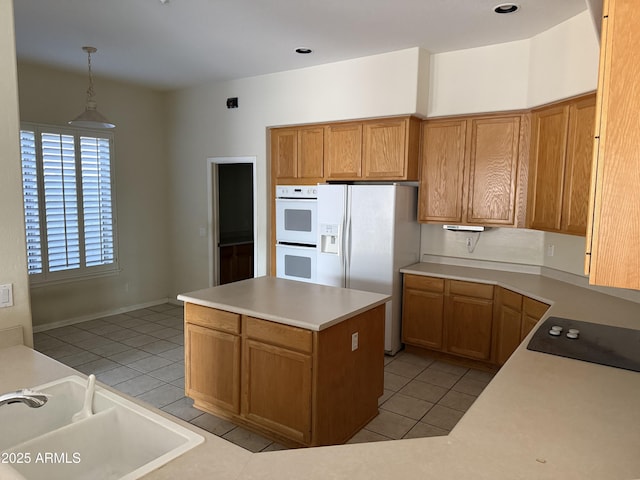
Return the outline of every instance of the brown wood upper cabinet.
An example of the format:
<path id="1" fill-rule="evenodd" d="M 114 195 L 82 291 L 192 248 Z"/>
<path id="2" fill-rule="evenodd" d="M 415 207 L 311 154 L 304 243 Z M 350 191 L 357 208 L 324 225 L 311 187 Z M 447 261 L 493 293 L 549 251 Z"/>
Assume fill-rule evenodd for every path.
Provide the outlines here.
<path id="1" fill-rule="evenodd" d="M 275 178 L 284 180 L 303 179 L 314 180 L 323 178 L 324 170 L 324 127 L 319 127 L 309 127 L 274 129 L 271 132 L 271 160 Z"/>
<path id="2" fill-rule="evenodd" d="M 507 115 L 497 115 L 424 121 L 422 129 L 421 171 L 418 221 L 425 223 L 447 223 L 504 226 L 523 226 L 524 210 L 521 200 L 526 169 L 528 115 L 516 113 Z"/>
<path id="3" fill-rule="evenodd" d="M 587 233 L 585 269 L 591 284 L 636 289 L 640 289 L 640 251 L 637 247 L 637 240 L 640 236 L 640 115 L 640 39 L 640 11 L 636 0 L 604 0 L 600 68 L 598 91 L 595 147 Z"/>
<path id="4" fill-rule="evenodd" d="M 270 134 L 272 177 L 276 183 L 315 183 L 330 180 L 418 180 L 418 159 L 420 128 L 419 118 L 406 116 L 353 122 L 346 122 L 271 129 Z"/>
<path id="5" fill-rule="evenodd" d="M 418 180 L 419 120 L 414 117 L 400 117 L 342 124 L 333 124 L 325 126 L 325 171 L 327 180 L 355 180 L 359 179 L 378 180 Z"/>
<path id="6" fill-rule="evenodd" d="M 534 110 L 532 118 L 532 133 L 529 177 L 528 228 L 578 235 L 585 235 L 586 230 L 589 190 L 590 167 L 592 158 L 595 115 L 595 95 L 591 94 L 579 98 Z"/>
<path id="7" fill-rule="evenodd" d="M 326 169 L 326 174 L 328 179 L 344 179 L 361 178 L 362 174 L 362 123 L 346 123 L 344 124 L 329 125 L 325 127 L 325 149 L 326 153 L 324 161 Z"/>

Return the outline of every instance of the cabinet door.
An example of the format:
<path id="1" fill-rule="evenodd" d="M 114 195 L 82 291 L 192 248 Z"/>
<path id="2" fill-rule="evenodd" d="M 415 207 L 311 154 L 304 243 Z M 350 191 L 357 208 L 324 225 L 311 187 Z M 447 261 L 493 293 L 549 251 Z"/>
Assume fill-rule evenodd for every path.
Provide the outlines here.
<path id="1" fill-rule="evenodd" d="M 362 177 L 362 140 L 363 134 L 362 123 L 349 123 L 345 124 L 328 125 L 325 129 L 325 172 L 328 179 L 354 179 Z"/>
<path id="2" fill-rule="evenodd" d="M 185 323 L 185 358 L 186 374 L 185 383 L 186 395 L 197 401 L 200 400 L 219 407 L 229 412 L 240 413 L 240 349 L 241 341 L 239 336 L 188 323 Z"/>
<path id="3" fill-rule="evenodd" d="M 490 360 L 492 339 L 493 305 L 493 287 L 489 285 L 477 285 L 469 282 L 449 281 L 449 294 L 446 298 L 445 309 L 445 325 L 446 348 L 448 352 L 480 360 Z M 461 292 L 473 292 L 477 287 L 478 297 L 465 296 L 455 293 L 455 289 Z"/>
<path id="4" fill-rule="evenodd" d="M 255 423 L 301 443 L 309 443 L 311 439 L 311 420 L 312 364 L 311 356 L 253 340 L 248 339 L 244 342 L 243 365 L 243 403 L 242 410 L 245 417 Z"/>
<path id="5" fill-rule="evenodd" d="M 529 206 L 528 224 L 530 228 L 544 230 L 558 231 L 561 226 L 562 203 L 568 126 L 569 106 L 558 106 L 537 111 L 533 115 L 530 165 Z"/>
<path id="6" fill-rule="evenodd" d="M 541 230 L 559 230 L 562 211 L 562 189 L 564 181 L 564 175 L 567 141 L 567 133 L 569 118 L 569 106 L 558 106 L 534 112 L 531 139 L 531 163 L 529 188 L 530 192 L 529 201 L 530 210 L 529 219 L 529 227 Z"/>
<path id="7" fill-rule="evenodd" d="M 589 280 L 591 284 L 640 290 L 640 251 L 637 244 L 640 233 L 640 117 L 640 51 L 637 47 L 640 43 L 640 11 L 637 0 L 607 0 L 604 7 L 605 22 L 603 22 L 598 104 L 600 123 L 597 127 L 599 142 L 591 203 L 592 226 L 587 245 L 587 254 L 590 258 Z"/>
<path id="8" fill-rule="evenodd" d="M 521 342 L 522 295 L 500 288 L 497 293 L 496 310 L 494 317 L 493 336 L 494 336 L 493 351 L 493 361 L 502 366 Z"/>
<path id="9" fill-rule="evenodd" d="M 569 125 L 564 187 L 561 228 L 563 232 L 579 235 L 585 235 L 588 213 L 590 176 L 593 157 L 593 152 L 595 120 L 595 95 L 570 105 L 569 109 Z"/>
<path id="10" fill-rule="evenodd" d="M 404 282 L 402 320 L 402 338 L 405 343 L 429 348 L 442 351 L 443 345 L 444 298 L 444 279 L 405 275 Z"/>
<path id="11" fill-rule="evenodd" d="M 521 116 L 470 119 L 470 138 L 467 206 L 465 223 L 495 224 L 514 225 L 515 221 L 516 195 L 518 179 L 519 147 Z"/>
<path id="12" fill-rule="evenodd" d="M 324 157 L 324 127 L 313 127 L 311 128 L 300 128 L 298 134 L 298 164 L 297 168 L 298 178 L 322 178 L 324 173 L 323 167 Z"/>
<path id="13" fill-rule="evenodd" d="M 392 119 L 387 121 L 365 122 L 363 132 L 363 155 L 364 177 L 372 179 L 381 178 L 404 178 L 406 174 L 406 162 L 407 158 L 406 145 L 407 126 L 408 120 L 404 119 Z"/>
<path id="14" fill-rule="evenodd" d="M 548 304 L 535 300 L 528 297 L 524 297 L 523 300 L 522 325 L 521 334 L 521 340 L 523 340 L 536 325 L 549 307 Z"/>
<path id="15" fill-rule="evenodd" d="M 422 222 L 462 222 L 462 217 L 465 153 L 466 123 L 465 119 L 457 121 L 436 121 L 423 123 L 421 165 L 421 174 L 419 194 L 418 220 Z"/>
<path id="16" fill-rule="evenodd" d="M 298 129 L 275 129 L 271 131 L 271 162 L 273 162 L 273 171 L 276 178 L 296 178 L 298 174 L 297 168 L 298 156 Z"/>

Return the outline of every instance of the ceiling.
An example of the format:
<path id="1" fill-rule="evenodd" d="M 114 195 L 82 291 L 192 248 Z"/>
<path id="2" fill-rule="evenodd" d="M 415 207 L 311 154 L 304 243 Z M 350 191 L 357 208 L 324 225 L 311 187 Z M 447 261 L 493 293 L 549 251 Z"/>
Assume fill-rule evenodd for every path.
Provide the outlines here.
<path id="1" fill-rule="evenodd" d="M 588 0 L 516 0 L 521 10 L 509 15 L 498 15 L 492 10 L 501 0 L 171 0 L 164 4 L 159 0 L 14 0 L 17 56 L 19 60 L 72 70 L 86 71 L 86 54 L 80 49 L 84 45 L 96 46 L 98 51 L 92 58 L 92 71 L 97 75 L 144 85 L 161 90 L 183 88 L 211 81 L 227 80 L 283 71 L 420 46 L 433 53 L 463 49 L 528 38 L 586 10 Z M 298 47 L 310 47 L 314 53 L 302 56 L 293 51 Z"/>

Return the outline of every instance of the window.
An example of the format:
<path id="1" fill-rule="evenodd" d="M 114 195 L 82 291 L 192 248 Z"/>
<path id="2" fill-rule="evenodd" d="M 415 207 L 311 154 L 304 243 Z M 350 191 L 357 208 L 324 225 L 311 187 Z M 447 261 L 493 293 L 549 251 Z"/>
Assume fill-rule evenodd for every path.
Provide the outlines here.
<path id="1" fill-rule="evenodd" d="M 100 274 L 117 270 L 112 161 L 113 137 L 110 133 L 23 123 L 20 133 L 22 171 L 26 234 L 28 272 L 34 282 L 58 280 Z"/>

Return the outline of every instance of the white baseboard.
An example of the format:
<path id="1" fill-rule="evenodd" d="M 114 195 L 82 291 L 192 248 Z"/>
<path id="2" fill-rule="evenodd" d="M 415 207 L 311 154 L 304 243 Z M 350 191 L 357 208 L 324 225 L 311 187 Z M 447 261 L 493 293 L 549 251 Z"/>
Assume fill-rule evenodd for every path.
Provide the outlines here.
<path id="1" fill-rule="evenodd" d="M 57 328 L 76 324 L 105 317 L 129 312 L 162 304 L 167 303 L 179 306 L 182 304 L 175 300 L 166 298 L 157 300 L 129 306 L 78 317 L 51 323 L 41 325 L 33 326 L 33 332 L 36 333 L 45 331 Z"/>

